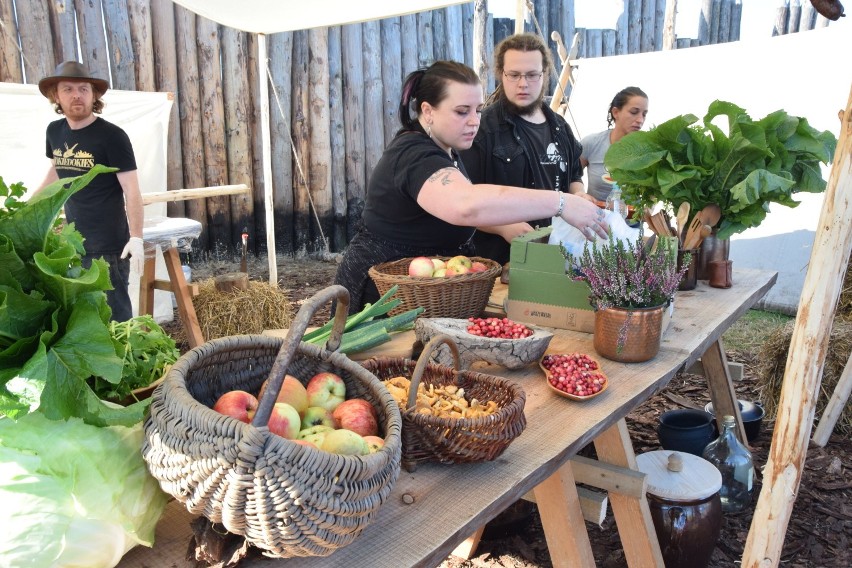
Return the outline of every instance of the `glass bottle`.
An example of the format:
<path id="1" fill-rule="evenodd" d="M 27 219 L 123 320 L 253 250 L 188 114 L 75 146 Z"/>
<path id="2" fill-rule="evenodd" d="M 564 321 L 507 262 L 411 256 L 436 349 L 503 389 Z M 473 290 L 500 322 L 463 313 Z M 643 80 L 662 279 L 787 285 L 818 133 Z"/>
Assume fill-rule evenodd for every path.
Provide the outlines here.
<path id="1" fill-rule="evenodd" d="M 707 445 L 703 452 L 702 457 L 717 467 L 722 476 L 722 485 L 720 491 L 722 511 L 726 513 L 735 513 L 740 512 L 750 505 L 752 497 L 754 471 L 754 467 L 751 453 L 738 439 L 735 433 L 736 422 L 734 416 L 726 415 L 722 421 L 723 430 L 720 436 L 714 441 Z"/>
<path id="2" fill-rule="evenodd" d="M 606 204 L 605 206 L 607 210 L 614 211 L 620 214 L 622 218 L 627 218 L 628 212 L 627 207 L 621 196 L 621 190 L 617 184 L 613 183 L 611 191 L 606 200 Z"/>

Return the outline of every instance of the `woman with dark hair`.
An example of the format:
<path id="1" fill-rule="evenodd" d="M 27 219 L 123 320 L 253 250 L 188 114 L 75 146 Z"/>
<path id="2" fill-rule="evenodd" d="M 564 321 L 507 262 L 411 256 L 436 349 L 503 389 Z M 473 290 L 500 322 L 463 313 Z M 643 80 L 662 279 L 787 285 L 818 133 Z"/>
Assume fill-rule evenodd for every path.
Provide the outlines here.
<path id="1" fill-rule="evenodd" d="M 607 173 L 604 164 L 604 156 L 611 145 L 631 132 L 640 130 L 644 123 L 648 110 L 648 97 L 640 88 L 630 86 L 617 93 L 608 107 L 607 116 L 607 130 L 588 135 L 581 140 L 582 152 L 580 159 L 581 164 L 587 169 L 588 175 L 587 192 L 596 199 L 602 201 L 606 200 L 612 188 L 611 184 L 603 181 L 602 177 Z"/>
<path id="2" fill-rule="evenodd" d="M 608 227 L 600 210 L 592 203 L 577 196 L 487 184 L 473 186 L 468 179 L 456 151 L 470 147 L 478 130 L 483 99 L 479 78 L 470 67 L 452 61 L 438 61 L 429 67 L 410 73 L 403 84 L 399 113 L 402 126 L 388 146 L 370 176 L 360 228 L 346 250 L 334 281 L 350 291 L 350 313 L 360 311 L 366 303 L 379 299 L 377 288 L 368 275 L 369 268 L 375 264 L 416 256 L 451 256 L 476 254 L 470 242 L 477 226 L 503 225 L 558 215 L 582 231 L 591 241 L 597 236 L 606 237 Z"/>

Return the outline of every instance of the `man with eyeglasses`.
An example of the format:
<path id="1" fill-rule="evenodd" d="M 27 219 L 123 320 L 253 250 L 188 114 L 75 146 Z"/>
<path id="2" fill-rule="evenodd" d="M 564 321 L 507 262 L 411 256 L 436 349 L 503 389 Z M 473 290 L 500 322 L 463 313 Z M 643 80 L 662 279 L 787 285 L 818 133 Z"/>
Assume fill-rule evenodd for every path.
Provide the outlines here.
<path id="1" fill-rule="evenodd" d="M 480 127 L 471 149 L 460 154 L 472 183 L 489 183 L 571 193 L 591 199 L 584 191 L 580 161 L 581 147 L 565 120 L 544 104 L 544 86 L 548 81 L 548 71 L 552 66 L 549 50 L 538 35 L 527 33 L 508 36 L 495 49 L 495 74 L 500 78 L 498 88 L 490 97 L 482 114 Z M 550 226 L 549 218 L 526 223 L 478 228 L 474 238 L 476 254 L 504 264 L 508 262 L 511 239 L 530 231 L 535 226 Z"/>

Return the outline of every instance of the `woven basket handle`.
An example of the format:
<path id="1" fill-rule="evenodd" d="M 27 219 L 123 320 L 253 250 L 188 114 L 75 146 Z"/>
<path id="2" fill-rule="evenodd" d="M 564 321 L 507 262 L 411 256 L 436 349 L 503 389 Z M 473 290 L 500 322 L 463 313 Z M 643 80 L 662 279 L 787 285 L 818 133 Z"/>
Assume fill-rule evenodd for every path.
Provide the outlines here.
<path id="1" fill-rule="evenodd" d="M 349 292 L 345 287 L 338 285 L 332 285 L 319 291 L 302 305 L 292 322 L 286 337 L 281 346 L 269 374 L 267 381 L 267 387 L 259 403 L 258 409 L 252 421 L 252 425 L 258 427 L 267 425 L 273 408 L 283 383 L 286 372 L 294 357 L 302 338 L 314 315 L 330 301 L 337 300 L 337 304 L 334 319 L 330 336 L 326 344 L 326 349 L 330 351 L 336 351 L 340 345 L 341 339 L 348 314 L 350 299 Z"/>
<path id="2" fill-rule="evenodd" d="M 409 386 L 409 395 L 406 410 L 411 409 L 416 404 L 417 393 L 421 379 L 431 359 L 432 354 L 439 345 L 443 343 L 447 344 L 453 355 L 455 373 L 457 374 L 460 369 L 460 357 L 458 347 L 453 338 L 445 334 L 440 334 L 433 337 L 424 347 L 415 367 Z"/>

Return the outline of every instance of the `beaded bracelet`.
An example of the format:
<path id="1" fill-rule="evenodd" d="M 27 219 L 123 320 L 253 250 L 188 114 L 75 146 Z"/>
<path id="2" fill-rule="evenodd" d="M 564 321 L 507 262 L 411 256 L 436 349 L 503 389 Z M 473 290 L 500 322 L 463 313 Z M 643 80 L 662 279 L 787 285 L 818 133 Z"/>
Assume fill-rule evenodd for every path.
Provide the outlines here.
<path id="1" fill-rule="evenodd" d="M 555 215 L 553 216 L 557 217 L 561 217 L 561 215 L 564 209 L 565 203 L 565 197 L 564 193 L 558 191 L 559 195 L 559 202 L 557 211 Z"/>

